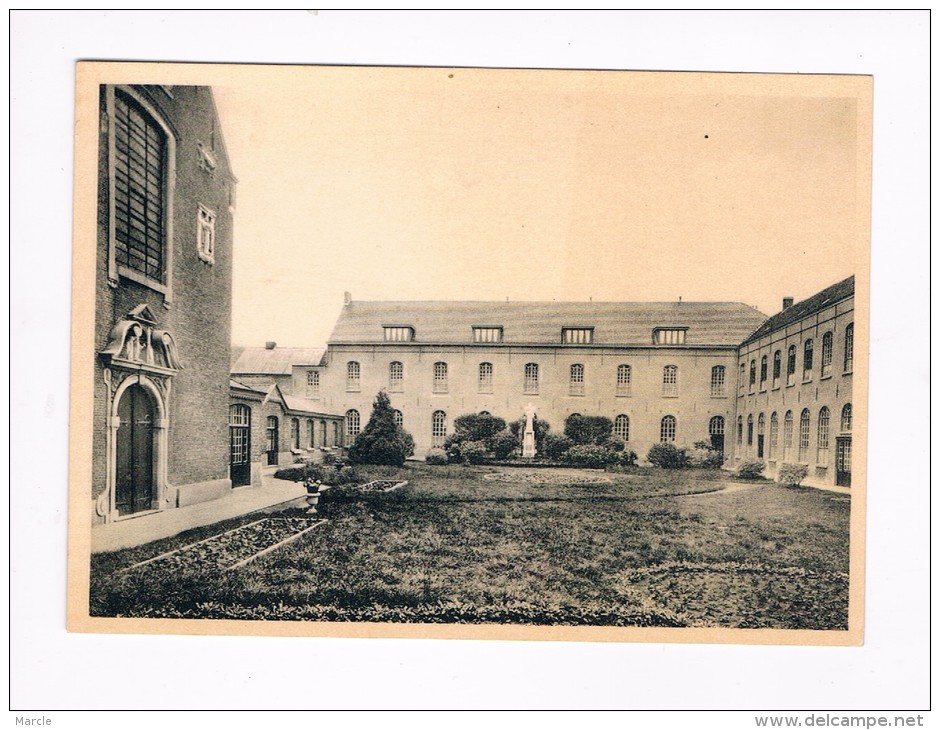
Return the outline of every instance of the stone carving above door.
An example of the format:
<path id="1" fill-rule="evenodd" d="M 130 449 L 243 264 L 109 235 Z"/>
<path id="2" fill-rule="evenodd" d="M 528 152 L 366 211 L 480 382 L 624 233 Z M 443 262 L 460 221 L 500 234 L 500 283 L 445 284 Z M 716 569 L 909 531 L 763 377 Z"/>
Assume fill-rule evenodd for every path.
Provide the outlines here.
<path id="1" fill-rule="evenodd" d="M 141 304 L 116 323 L 111 331 L 108 344 L 100 353 L 109 366 L 137 370 L 141 369 L 157 373 L 170 375 L 183 368 L 173 336 L 167 330 L 158 328 L 154 315 L 146 304 Z"/>

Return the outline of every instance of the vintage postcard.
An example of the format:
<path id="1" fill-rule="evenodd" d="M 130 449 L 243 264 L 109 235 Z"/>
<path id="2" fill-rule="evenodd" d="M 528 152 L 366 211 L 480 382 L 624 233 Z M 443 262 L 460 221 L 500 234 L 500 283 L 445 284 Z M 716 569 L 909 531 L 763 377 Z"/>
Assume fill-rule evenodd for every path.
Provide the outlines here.
<path id="1" fill-rule="evenodd" d="M 847 645 L 863 642 L 863 611 L 872 77 L 451 68 L 323 67 L 87 62 L 77 66 L 68 626 L 81 632 L 229 634 Z"/>

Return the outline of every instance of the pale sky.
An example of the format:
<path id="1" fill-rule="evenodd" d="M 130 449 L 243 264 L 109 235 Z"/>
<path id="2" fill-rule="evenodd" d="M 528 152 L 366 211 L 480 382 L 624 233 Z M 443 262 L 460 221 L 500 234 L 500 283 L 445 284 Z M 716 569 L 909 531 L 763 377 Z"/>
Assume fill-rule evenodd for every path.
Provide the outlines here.
<path id="1" fill-rule="evenodd" d="M 214 88 L 228 151 L 239 182 L 235 218 L 233 343 L 247 345 L 317 346 L 326 342 L 347 290 L 357 299 L 589 300 L 625 301 L 740 300 L 773 315 L 783 296 L 803 298 L 855 272 L 867 256 L 867 228 L 860 227 L 858 168 L 866 170 L 857 100 L 861 78 L 444 69 L 269 69 L 262 78 L 237 71 Z"/>

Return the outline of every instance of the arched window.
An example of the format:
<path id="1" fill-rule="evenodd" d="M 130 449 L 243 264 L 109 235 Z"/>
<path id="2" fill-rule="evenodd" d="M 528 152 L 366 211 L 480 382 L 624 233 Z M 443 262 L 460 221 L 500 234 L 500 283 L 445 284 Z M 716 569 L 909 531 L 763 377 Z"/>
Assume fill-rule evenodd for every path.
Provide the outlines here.
<path id="1" fill-rule="evenodd" d="M 769 439 L 768 458 L 772 459 L 776 458 L 777 453 L 779 426 L 777 412 L 773 412 L 770 419 L 770 430 Z"/>
<path id="2" fill-rule="evenodd" d="M 756 364 L 756 360 L 752 359 L 750 362 L 749 373 L 749 392 L 753 392 L 756 382 L 757 368 Z"/>
<path id="3" fill-rule="evenodd" d="M 808 459 L 808 453 L 810 438 L 810 413 L 808 409 L 804 409 L 801 414 L 800 420 L 799 443 L 799 451 L 798 458 L 800 462 L 806 462 Z"/>
<path id="4" fill-rule="evenodd" d="M 796 360 L 796 345 L 792 345 L 788 348 L 787 363 L 787 386 L 792 386 L 795 382 Z"/>
<path id="5" fill-rule="evenodd" d="M 629 396 L 631 392 L 631 379 L 632 375 L 631 370 L 631 366 L 627 364 L 622 364 L 617 367 L 616 386 L 616 396 Z"/>
<path id="6" fill-rule="evenodd" d="M 784 461 L 788 461 L 791 457 L 793 438 L 793 416 L 792 411 L 788 410 L 785 415 L 784 422 L 784 453 L 783 455 Z"/>
<path id="7" fill-rule="evenodd" d="M 436 410 L 432 415 L 432 446 L 437 447 L 442 447 L 447 432 L 446 413 L 442 410 Z"/>
<path id="8" fill-rule="evenodd" d="M 397 427 L 402 428 L 403 426 L 403 415 L 400 410 L 394 409 L 393 414 L 394 422 Z"/>
<path id="9" fill-rule="evenodd" d="M 709 432 L 712 448 L 719 451 L 724 451 L 724 445 L 725 419 L 721 416 L 713 416 L 709 422 Z"/>
<path id="10" fill-rule="evenodd" d="M 290 427 L 291 448 L 298 450 L 300 449 L 300 422 L 298 418 L 291 418 Z"/>
<path id="11" fill-rule="evenodd" d="M 747 447 L 750 448 L 753 444 L 754 426 L 753 415 L 749 414 L 747 418 Z"/>
<path id="12" fill-rule="evenodd" d="M 478 393 L 493 393 L 493 365 L 487 361 L 479 364 L 478 375 Z"/>
<path id="13" fill-rule="evenodd" d="M 174 158 L 174 141 L 161 123 L 148 112 L 143 103 L 120 91 L 114 91 L 113 127 L 113 209 L 114 233 L 113 248 L 114 262 L 162 285 L 166 283 L 169 254 L 166 237 L 170 203 L 169 194 L 173 183 L 168 174 L 169 161 Z M 202 221 L 197 218 L 197 230 Z"/>
<path id="14" fill-rule="evenodd" d="M 341 447 L 344 445 L 343 440 L 343 436 L 342 425 L 341 421 L 338 420 L 333 422 L 333 445 L 337 447 Z M 357 420 L 358 418 L 358 412 L 357 414 Z"/>
<path id="15" fill-rule="evenodd" d="M 760 413 L 757 422 L 757 457 L 762 459 L 764 455 L 765 421 L 765 417 L 764 413 Z"/>
<path id="16" fill-rule="evenodd" d="M 678 395 L 678 367 L 675 365 L 666 365 L 663 369 L 663 396 L 672 397 Z"/>
<path id="17" fill-rule="evenodd" d="M 539 366 L 535 363 L 527 363 L 524 368 L 524 394 L 539 394 Z"/>
<path id="18" fill-rule="evenodd" d="M 851 432 L 852 428 L 852 407 L 851 403 L 846 403 L 843 407 L 841 414 L 841 419 L 840 430 L 843 432 Z"/>
<path id="19" fill-rule="evenodd" d="M 739 395 L 743 395 L 745 391 L 745 382 L 746 366 L 743 360 L 739 365 L 739 370 L 738 391 Z"/>
<path id="20" fill-rule="evenodd" d="M 360 432 L 360 415 L 358 411 L 359 410 L 351 409 L 346 412 L 345 423 L 346 421 L 346 435 L 350 441 L 355 439 Z"/>
<path id="21" fill-rule="evenodd" d="M 743 417 L 739 415 L 737 418 L 737 427 L 736 440 L 738 447 L 742 446 L 743 442 Z"/>
<path id="22" fill-rule="evenodd" d="M 781 350 L 775 351 L 773 356 L 772 383 L 772 388 L 779 388 L 781 375 Z"/>
<path id="23" fill-rule="evenodd" d="M 312 449 L 316 447 L 315 440 L 315 433 L 314 422 L 311 418 L 306 421 L 307 439 L 307 448 Z"/>
<path id="24" fill-rule="evenodd" d="M 849 373 L 853 371 L 854 348 L 854 323 L 851 323 L 846 326 L 844 338 L 844 364 L 843 371 Z"/>
<path id="25" fill-rule="evenodd" d="M 725 395 L 725 367 L 720 365 L 712 366 L 711 373 L 711 397 L 721 397 Z"/>
<path id="26" fill-rule="evenodd" d="M 346 388 L 347 392 L 356 392 L 360 391 L 360 364 L 354 360 L 347 363 Z"/>
<path id="27" fill-rule="evenodd" d="M 760 366 L 760 389 L 765 391 L 768 374 L 768 359 L 766 355 L 761 357 Z"/>
<path id="28" fill-rule="evenodd" d="M 629 428 L 630 424 L 628 415 L 620 414 L 614 419 L 613 433 L 625 441 L 629 441 Z"/>
<path id="29" fill-rule="evenodd" d="M 433 366 L 433 393 L 448 393 L 448 367 L 446 362 L 436 362 Z"/>
<path id="30" fill-rule="evenodd" d="M 827 377 L 831 376 L 832 368 L 833 346 L 833 336 L 831 331 L 824 334 L 822 340 L 821 365 L 821 377 Z"/>
<path id="31" fill-rule="evenodd" d="M 803 381 L 806 382 L 812 380 L 813 360 L 813 349 L 814 347 L 812 339 L 807 339 L 804 343 L 803 370 Z"/>
<path id="32" fill-rule="evenodd" d="M 677 423 L 675 417 L 671 415 L 667 415 L 662 418 L 661 423 L 661 442 L 666 443 L 670 443 L 675 442 L 676 438 Z"/>
<path id="33" fill-rule="evenodd" d="M 484 416 L 489 416 L 492 414 L 488 411 L 482 410 L 479 413 L 479 415 Z"/>
<path id="34" fill-rule="evenodd" d="M 324 447 L 328 446 L 328 438 L 327 423 L 324 419 L 319 422 L 320 438 L 320 446 Z"/>
<path id="35" fill-rule="evenodd" d="M 403 388 L 403 364 L 399 361 L 392 361 L 389 365 L 389 392 L 402 392 Z"/>
<path id="36" fill-rule="evenodd" d="M 830 413 L 829 408 L 824 406 L 820 410 L 817 425 L 817 464 L 822 465 L 827 465 L 829 460 L 829 441 Z"/>
<path id="37" fill-rule="evenodd" d="M 584 366 L 581 364 L 574 364 L 570 366 L 569 387 L 569 395 L 576 396 L 580 396 L 584 395 Z"/>

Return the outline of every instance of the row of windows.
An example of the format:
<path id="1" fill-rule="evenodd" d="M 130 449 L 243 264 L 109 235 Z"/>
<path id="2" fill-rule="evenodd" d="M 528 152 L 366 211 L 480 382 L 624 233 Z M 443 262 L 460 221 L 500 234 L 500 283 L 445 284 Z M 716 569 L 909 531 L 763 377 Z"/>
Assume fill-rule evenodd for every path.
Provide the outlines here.
<path id="1" fill-rule="evenodd" d="M 538 363 L 527 363 L 523 370 L 523 393 L 528 394 L 538 394 L 540 390 L 540 369 Z M 583 364 L 572 364 L 569 369 L 569 395 L 578 396 L 585 394 L 585 368 Z M 663 368 L 662 381 L 662 395 L 669 397 L 678 395 L 678 365 L 667 365 Z M 432 371 L 432 389 L 434 393 L 448 393 L 448 364 L 444 362 L 435 362 Z M 627 364 L 620 364 L 616 372 L 616 395 L 628 397 L 631 393 L 632 367 Z M 477 388 L 479 393 L 493 393 L 493 363 L 483 362 L 478 366 Z M 388 378 L 388 391 L 393 392 L 403 392 L 404 366 L 399 360 L 389 363 Z M 347 363 L 346 391 L 357 392 L 361 390 L 361 367 L 359 362 L 351 361 Z M 718 365 L 711 369 L 711 396 L 718 397 L 725 396 L 725 367 Z M 319 372 L 307 371 L 307 385 L 319 387 Z"/>
<path id="2" fill-rule="evenodd" d="M 561 343 L 566 344 L 593 344 L 594 327 L 563 327 L 561 331 Z M 685 343 L 686 335 L 686 328 L 657 328 L 652 331 L 652 340 L 654 344 L 671 345 L 680 345 Z M 503 326 L 477 326 L 472 328 L 473 342 L 478 343 L 498 343 L 503 341 Z M 415 330 L 412 326 L 390 325 L 385 325 L 383 329 L 385 341 L 393 342 L 398 341 L 415 341 Z"/>
<path id="3" fill-rule="evenodd" d="M 432 413 L 431 433 L 433 446 L 441 446 L 447 434 L 447 416 L 445 411 L 437 410 Z M 670 414 L 661 418 L 660 429 L 660 442 L 675 442 L 677 430 L 677 419 Z M 347 440 L 351 443 L 361 431 L 361 416 L 358 410 L 351 409 L 346 412 L 346 432 Z M 630 442 L 630 418 L 625 414 L 619 414 L 614 418 L 612 433 L 626 442 Z M 715 416 L 710 419 L 709 426 L 709 434 L 714 437 L 724 437 L 725 423 L 723 416 Z M 394 413 L 396 426 L 403 427 L 403 416 L 401 411 L 396 409 Z"/>
<path id="4" fill-rule="evenodd" d="M 830 330 L 823 335 L 820 362 L 820 378 L 830 377 L 832 373 L 833 349 L 833 334 Z M 852 373 L 854 357 L 854 324 L 848 324 L 844 332 L 843 373 Z M 814 341 L 810 338 L 803 343 L 803 382 L 811 382 L 814 365 Z M 787 350 L 786 383 L 789 387 L 795 384 L 797 360 L 797 345 L 791 345 Z M 782 351 L 776 350 L 772 357 L 772 388 L 780 387 L 782 364 Z M 760 390 L 766 390 L 768 378 L 768 355 L 763 355 L 760 360 L 759 369 Z M 753 392 L 758 381 L 758 364 L 756 359 L 751 359 L 747 381 L 749 388 L 749 392 Z M 741 362 L 740 367 L 739 391 L 743 394 L 745 385 L 745 363 Z"/>
<path id="5" fill-rule="evenodd" d="M 824 406 L 819 410 L 816 431 L 816 464 L 823 465 L 828 464 L 830 443 L 830 409 Z M 809 409 L 803 409 L 800 415 L 797 448 L 797 461 L 808 462 L 811 439 L 811 414 Z M 783 434 L 782 457 L 784 461 L 791 459 L 794 436 L 794 418 L 793 411 L 787 410 L 783 420 Z M 770 415 L 769 432 L 769 439 L 766 449 L 766 458 L 771 459 L 778 458 L 779 432 L 779 423 L 777 411 Z M 764 413 L 759 413 L 756 424 L 756 456 L 764 459 L 765 453 L 764 439 L 766 422 Z M 852 403 L 846 403 L 841 411 L 840 424 L 840 433 L 850 433 L 852 429 Z M 749 450 L 755 445 L 755 423 L 753 414 L 748 414 L 746 421 L 746 445 Z M 745 422 L 743 416 L 739 416 L 737 422 L 737 443 L 739 447 L 745 443 Z"/>

